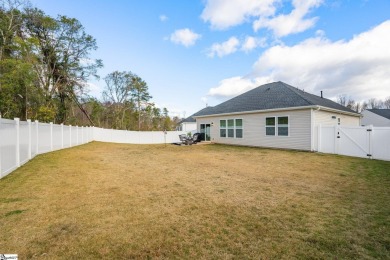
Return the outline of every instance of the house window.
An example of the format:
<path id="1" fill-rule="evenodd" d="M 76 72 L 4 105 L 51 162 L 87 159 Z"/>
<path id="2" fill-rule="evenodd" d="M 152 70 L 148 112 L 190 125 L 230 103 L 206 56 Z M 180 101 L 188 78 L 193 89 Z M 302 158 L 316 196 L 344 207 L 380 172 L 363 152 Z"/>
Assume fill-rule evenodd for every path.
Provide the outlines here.
<path id="1" fill-rule="evenodd" d="M 235 119 L 235 133 L 236 138 L 243 138 L 242 120 L 243 119 Z"/>
<path id="2" fill-rule="evenodd" d="M 269 136 L 274 136 L 275 134 L 275 117 L 267 117 L 266 120 L 266 135 Z"/>
<path id="3" fill-rule="evenodd" d="M 220 137 L 224 138 L 228 137 L 229 138 L 243 138 L 243 120 L 241 119 L 229 119 L 227 120 L 220 120 Z"/>
<path id="4" fill-rule="evenodd" d="M 228 131 L 228 137 L 233 138 L 234 138 L 234 119 L 229 119 L 228 121 L 227 119 Z"/>
<path id="5" fill-rule="evenodd" d="M 284 117 L 278 117 L 278 136 L 288 136 L 288 117 L 286 116 Z"/>
<path id="6" fill-rule="evenodd" d="M 226 137 L 226 120 L 220 120 L 220 137 Z"/>
<path id="7" fill-rule="evenodd" d="M 266 120 L 266 135 L 269 136 L 276 136 L 274 135 L 281 136 L 288 136 L 289 134 L 289 123 L 288 116 L 285 116 L 281 117 L 267 117 Z"/>

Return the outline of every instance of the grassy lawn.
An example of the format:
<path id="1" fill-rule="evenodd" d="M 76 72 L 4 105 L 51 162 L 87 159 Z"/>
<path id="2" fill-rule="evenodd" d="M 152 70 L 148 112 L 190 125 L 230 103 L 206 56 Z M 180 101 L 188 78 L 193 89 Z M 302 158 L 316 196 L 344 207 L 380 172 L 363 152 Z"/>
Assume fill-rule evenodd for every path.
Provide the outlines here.
<path id="1" fill-rule="evenodd" d="M 182 146 L 109 144 L 94 142 L 89 144 L 39 156 L 0 181 L 0 253 L 17 253 L 20 259 L 41 258 L 87 259 L 106 258 L 112 259 L 153 258 L 229 259 L 238 258 L 288 259 L 292 258 L 351 259 L 390 258 L 390 162 L 311 153 L 218 145 L 204 145 Z"/>

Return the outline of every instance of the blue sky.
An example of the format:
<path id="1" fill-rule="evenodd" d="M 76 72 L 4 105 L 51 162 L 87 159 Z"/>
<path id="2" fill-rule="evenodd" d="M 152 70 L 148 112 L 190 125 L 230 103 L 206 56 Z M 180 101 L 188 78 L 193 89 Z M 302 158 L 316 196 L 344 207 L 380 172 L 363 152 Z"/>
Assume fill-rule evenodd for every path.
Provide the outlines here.
<path id="1" fill-rule="evenodd" d="M 102 80 L 90 82 L 90 93 L 99 98 L 105 84 L 103 78 L 114 70 L 131 71 L 139 75 L 147 82 L 154 102 L 160 107 L 167 107 L 172 115 L 189 116 L 207 105 L 216 105 L 225 100 L 262 84 L 280 80 L 314 94 L 324 91 L 325 98 L 334 98 L 343 93 L 360 102 L 372 98 L 383 99 L 390 95 L 390 0 L 384 0 L 190 0 L 115 0 L 32 0 L 33 5 L 51 16 L 64 15 L 77 19 L 84 25 L 86 32 L 95 37 L 99 48 L 92 56 L 103 60 L 104 66 L 99 72 Z"/>

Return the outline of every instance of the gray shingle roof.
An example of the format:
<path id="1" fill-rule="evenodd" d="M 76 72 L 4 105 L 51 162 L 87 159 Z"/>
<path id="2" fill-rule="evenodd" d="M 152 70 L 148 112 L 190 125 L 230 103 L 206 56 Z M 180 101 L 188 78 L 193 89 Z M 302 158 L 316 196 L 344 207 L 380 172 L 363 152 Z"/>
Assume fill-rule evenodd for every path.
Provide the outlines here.
<path id="1" fill-rule="evenodd" d="M 328 99 L 317 96 L 303 91 L 280 81 L 263 85 L 242 94 L 213 107 L 206 111 L 202 110 L 192 116 L 204 116 L 208 115 L 232 113 L 274 109 L 290 108 L 316 105 L 330 108 L 352 113 L 359 114 L 354 111 Z"/>
<path id="2" fill-rule="evenodd" d="M 390 109 L 366 109 L 369 111 L 376 114 L 386 118 L 389 119 L 390 119 Z"/>
<path id="3" fill-rule="evenodd" d="M 184 123 L 195 122 L 197 121 L 191 116 L 189 117 L 188 117 L 182 120 L 180 123 Z"/>

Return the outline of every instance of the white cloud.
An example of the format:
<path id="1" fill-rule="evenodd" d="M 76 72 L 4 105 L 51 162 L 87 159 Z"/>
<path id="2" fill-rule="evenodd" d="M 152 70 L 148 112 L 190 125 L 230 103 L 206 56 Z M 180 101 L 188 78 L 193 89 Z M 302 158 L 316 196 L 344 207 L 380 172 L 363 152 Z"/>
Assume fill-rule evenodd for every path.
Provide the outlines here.
<path id="1" fill-rule="evenodd" d="M 272 81 L 272 80 L 266 77 L 260 77 L 252 79 L 238 76 L 234 77 L 233 77 L 225 79 L 219 82 L 218 86 L 214 88 L 211 88 L 208 93 L 209 96 L 224 97 L 230 97 L 238 95 L 250 90 L 262 84 L 268 83 Z"/>
<path id="2" fill-rule="evenodd" d="M 249 52 L 258 47 L 266 47 L 266 38 L 258 38 L 250 36 L 247 36 L 242 45 L 241 50 L 243 50 L 245 52 Z"/>
<path id="3" fill-rule="evenodd" d="M 238 77 L 222 80 L 218 86 L 209 90 L 209 96 L 235 96 L 243 91 L 268 82 L 280 80 L 314 94 L 319 94 L 322 89 L 326 98 L 334 98 L 341 94 L 345 94 L 359 100 L 364 100 L 372 97 L 381 98 L 390 96 L 390 47 L 390 19 L 366 32 L 357 35 L 348 41 L 339 41 L 333 42 L 329 40 L 320 32 L 316 37 L 308 39 L 293 46 L 278 45 L 270 48 L 262 54 L 254 65 L 253 70 L 250 77 Z"/>
<path id="4" fill-rule="evenodd" d="M 302 32 L 314 26 L 318 19 L 317 17 L 309 18 L 305 18 L 309 12 L 321 5 L 324 0 L 292 0 L 292 9 L 290 13 L 286 14 L 281 14 L 284 1 L 280 0 L 207 0 L 206 5 L 201 15 L 202 20 L 210 23 L 213 29 L 227 29 L 233 26 L 239 25 L 245 22 L 253 22 L 252 26 L 255 32 L 263 28 L 271 30 L 276 37 L 281 37 L 296 33 Z"/>
<path id="5" fill-rule="evenodd" d="M 201 18 L 206 22 L 210 22 L 212 28 L 217 29 L 226 29 L 232 26 L 238 25 L 244 22 L 250 18 L 250 17 L 267 16 L 273 15 L 275 12 L 275 3 L 281 2 L 278 0 L 235 0 L 207 0 L 206 6 L 201 15 Z"/>
<path id="6" fill-rule="evenodd" d="M 237 51 L 240 44 L 240 42 L 236 37 L 232 37 L 227 40 L 227 41 L 220 43 L 214 43 L 210 48 L 208 54 L 209 57 L 214 57 L 216 54 L 218 57 L 222 57 L 236 52 Z"/>
<path id="7" fill-rule="evenodd" d="M 258 47 L 263 47 L 263 48 L 267 46 L 266 40 L 268 39 L 264 38 L 260 38 L 249 36 L 248 36 L 241 42 L 238 38 L 233 36 L 226 41 L 221 43 L 215 43 L 208 49 L 207 54 L 208 56 L 212 58 L 217 55 L 219 57 L 227 56 L 236 52 L 239 50 L 243 51 L 247 53 Z"/>
<path id="8" fill-rule="evenodd" d="M 164 22 L 168 20 L 168 17 L 165 15 L 160 15 L 159 17 L 160 21 Z"/>
<path id="9" fill-rule="evenodd" d="M 318 19 L 317 17 L 311 18 L 304 18 L 312 9 L 320 6 L 323 0 L 294 0 L 293 3 L 294 8 L 290 13 L 286 15 L 282 14 L 271 18 L 267 17 L 261 17 L 253 23 L 253 27 L 255 31 L 257 31 L 262 28 L 266 28 L 273 31 L 273 32 L 277 37 L 281 37 L 296 33 L 302 32 L 314 26 Z"/>
<path id="10" fill-rule="evenodd" d="M 183 29 L 180 29 L 171 34 L 170 39 L 173 43 L 177 44 L 181 44 L 187 47 L 194 45 L 197 40 L 201 38 L 201 35 L 194 32 L 187 28 Z"/>

